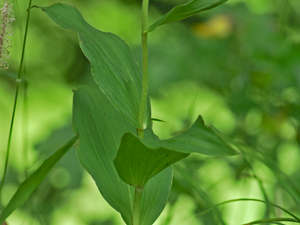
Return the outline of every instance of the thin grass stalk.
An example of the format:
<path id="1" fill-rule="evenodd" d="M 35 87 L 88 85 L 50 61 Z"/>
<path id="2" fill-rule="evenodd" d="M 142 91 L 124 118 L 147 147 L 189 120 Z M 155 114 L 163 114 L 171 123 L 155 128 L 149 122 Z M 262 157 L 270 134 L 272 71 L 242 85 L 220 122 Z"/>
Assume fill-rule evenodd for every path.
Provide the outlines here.
<path id="1" fill-rule="evenodd" d="M 25 178 L 28 178 L 29 174 L 28 175 L 29 165 L 28 154 L 29 132 L 28 127 L 29 129 L 28 123 L 29 117 L 28 113 L 28 109 L 27 92 L 28 84 L 25 80 L 24 85 L 24 91 L 23 102 L 24 100 L 23 109 L 23 119 L 22 117 L 23 125 L 23 130 L 22 128 L 23 134 L 23 143 L 22 150 L 23 158 L 24 174 Z"/>
<path id="2" fill-rule="evenodd" d="M 268 225 L 268 223 L 277 224 L 283 224 L 278 222 L 289 222 L 300 223 L 296 220 L 291 218 L 270 218 L 272 219 L 268 219 L 258 220 L 244 224 L 243 225 L 259 224 L 267 223 Z"/>
<path id="3" fill-rule="evenodd" d="M 2 196 L 2 191 L 7 172 L 8 165 L 10 152 L 11 142 L 11 140 L 13 128 L 15 117 L 15 115 L 17 104 L 19 93 L 20 86 L 21 82 L 21 77 L 24 60 L 25 54 L 25 49 L 27 37 L 28 29 L 29 25 L 30 13 L 30 9 L 32 5 L 32 0 L 29 0 L 29 6 L 27 10 L 27 15 L 26 24 L 23 42 L 19 69 L 18 74 L 16 90 L 15 94 L 15 98 L 14 102 L 12 115 L 10 127 L 8 140 L 6 154 L 4 170 L 0 187 L 0 202 L 1 204 Z"/>
<path id="4" fill-rule="evenodd" d="M 253 201 L 257 202 L 266 203 L 283 211 L 293 217 L 296 221 L 300 223 L 300 218 L 287 210 L 283 208 L 282 207 L 270 202 L 267 203 L 266 201 L 258 199 L 246 198 L 242 198 L 238 199 L 234 199 L 226 201 L 225 201 L 214 206 L 198 214 L 197 215 L 197 216 L 201 216 L 222 205 L 233 202 L 244 201 Z"/>
<path id="5" fill-rule="evenodd" d="M 178 172 L 179 172 L 181 176 L 186 180 L 184 181 L 188 183 L 186 184 L 191 186 L 189 187 L 194 190 L 201 199 L 209 206 L 213 206 L 213 202 L 205 192 L 205 191 L 201 189 L 201 188 L 197 182 L 195 182 L 194 178 L 190 175 L 186 169 L 178 164 L 176 164 L 175 166 L 174 164 L 174 169 Z M 221 225 L 226 225 L 219 210 L 217 208 L 213 208 L 212 211 L 213 214 L 217 221 L 216 222 Z M 197 202 L 196 200 L 195 202 Z"/>
<path id="6" fill-rule="evenodd" d="M 249 160 L 245 158 L 246 163 L 247 163 L 251 170 L 254 176 L 254 177 L 256 180 L 262 193 L 267 204 L 266 205 L 266 211 L 264 217 L 265 218 L 269 218 L 271 214 L 271 206 L 269 204 L 269 198 L 265 189 L 262 181 L 257 175 L 255 171 L 253 166 L 252 165 L 249 161 Z"/>

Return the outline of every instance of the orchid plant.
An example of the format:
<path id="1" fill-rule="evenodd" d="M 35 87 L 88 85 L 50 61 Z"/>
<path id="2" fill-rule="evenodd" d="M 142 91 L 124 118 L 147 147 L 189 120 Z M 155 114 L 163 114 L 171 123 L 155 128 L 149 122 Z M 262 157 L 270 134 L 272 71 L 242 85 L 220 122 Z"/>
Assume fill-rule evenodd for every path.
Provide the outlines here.
<path id="1" fill-rule="evenodd" d="M 40 9 L 61 28 L 77 33 L 82 51 L 91 64 L 92 74 L 97 87 L 81 86 L 74 92 L 73 105 L 73 129 L 76 135 L 67 144 L 46 160 L 38 170 L 22 183 L 15 195 L 1 213 L 0 224 L 18 207 L 24 203 L 59 159 L 63 156 L 78 139 L 77 153 L 79 161 L 92 177 L 105 200 L 120 214 L 127 225 L 150 225 L 154 223 L 166 205 L 172 184 L 172 164 L 187 157 L 192 153 L 196 153 L 211 156 L 230 156 L 240 154 L 223 139 L 215 128 L 206 126 L 200 115 L 190 129 L 177 136 L 161 141 L 154 133 L 152 129 L 151 106 L 148 90 L 148 36 L 150 32 L 154 32 L 158 26 L 185 19 L 196 14 L 223 4 L 227 0 L 194 0 L 186 4 L 176 6 L 150 26 L 148 22 L 148 12 L 149 0 L 142 0 L 142 6 L 141 32 L 142 66 L 138 65 L 128 45 L 119 37 L 114 34 L 99 31 L 86 22 L 78 10 L 70 5 L 59 3 L 46 7 L 30 5 L 29 9 L 36 8 Z M 2 33 L 7 32 L 2 28 Z M 1 48 L 1 53 L 6 51 Z"/>

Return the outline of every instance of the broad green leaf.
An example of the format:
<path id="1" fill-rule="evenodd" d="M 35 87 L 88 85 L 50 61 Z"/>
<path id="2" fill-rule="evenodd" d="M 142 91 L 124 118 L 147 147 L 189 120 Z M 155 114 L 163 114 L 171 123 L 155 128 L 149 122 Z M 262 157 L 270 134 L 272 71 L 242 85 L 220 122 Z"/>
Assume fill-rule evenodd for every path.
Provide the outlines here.
<path id="1" fill-rule="evenodd" d="M 240 154 L 224 141 L 214 128 L 206 127 L 201 116 L 199 117 L 192 127 L 187 131 L 176 137 L 165 140 L 155 140 L 143 139 L 133 134 L 128 132 L 124 134 L 117 156 L 114 162 L 119 175 L 123 180 L 125 182 L 136 187 L 143 187 L 149 179 L 172 164 L 186 157 L 191 153 L 198 153 L 211 156 L 228 156 Z"/>
<path id="2" fill-rule="evenodd" d="M 157 21 L 148 28 L 148 32 L 150 32 L 154 30 L 158 26 L 172 22 L 179 21 L 185 19 L 194 15 L 202 11 L 208 10 L 213 8 L 226 2 L 228 0 L 194 0 L 188 3 L 176 6 L 163 16 Z"/>
<path id="3" fill-rule="evenodd" d="M 20 185 L 17 191 L 12 198 L 8 204 L 3 210 L 1 213 L 0 218 L 0 224 L 2 224 L 5 220 L 12 212 L 25 203 L 34 191 L 39 185 L 53 167 L 71 147 L 76 141 L 78 139 L 75 135 L 68 143 L 47 159 L 45 161 L 39 168 Z"/>
<path id="4" fill-rule="evenodd" d="M 149 148 L 142 143 L 142 139 L 137 138 L 136 136 L 129 132 L 124 134 L 122 138 L 121 144 L 116 158 L 114 161 L 115 165 L 120 177 L 127 183 L 135 187 L 144 187 L 148 180 L 160 172 L 174 163 L 190 155 L 185 153 L 180 153 L 166 149 L 161 147 L 156 149 Z"/>
<path id="5" fill-rule="evenodd" d="M 121 114 L 132 124 L 136 127 L 142 128 L 146 128 L 150 121 L 151 116 L 149 99 L 147 106 L 143 124 L 139 124 L 138 120 L 139 108 L 139 104 L 141 99 L 142 79 L 141 71 L 130 50 L 126 43 L 119 37 L 111 33 L 102 32 L 96 29 L 87 23 L 77 9 L 69 5 L 60 3 L 47 7 L 37 7 L 42 9 L 56 24 L 65 29 L 74 31 L 78 34 L 80 46 L 83 52 L 90 62 L 92 67 L 92 73 L 97 84 L 102 91 Z"/>
<path id="6" fill-rule="evenodd" d="M 114 165 L 113 161 L 116 156 L 122 137 L 125 132 L 136 132 L 135 127 L 122 117 L 120 113 L 115 109 L 104 94 L 97 88 L 93 88 L 82 86 L 74 93 L 73 118 L 73 123 L 74 131 L 79 135 L 80 143 L 76 150 L 79 159 L 82 164 L 94 179 L 102 195 L 109 204 L 116 210 L 120 212 L 126 224 L 131 224 L 132 216 L 132 211 L 134 195 L 134 188 L 122 181 L 118 174 Z M 143 192 L 141 211 L 143 212 L 141 217 L 142 225 L 152 225 L 165 206 L 171 188 L 172 176 L 172 170 L 169 168 L 148 182 Z M 145 132 L 145 139 L 157 140 L 157 138 L 149 128 Z"/>

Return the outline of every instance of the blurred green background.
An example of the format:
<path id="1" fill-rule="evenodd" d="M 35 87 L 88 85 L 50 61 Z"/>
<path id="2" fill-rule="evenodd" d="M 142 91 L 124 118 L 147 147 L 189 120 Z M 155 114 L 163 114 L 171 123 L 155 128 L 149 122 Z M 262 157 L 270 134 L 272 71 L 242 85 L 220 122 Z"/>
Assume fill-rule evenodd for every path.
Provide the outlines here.
<path id="1" fill-rule="evenodd" d="M 152 117 L 166 122 L 153 122 L 154 131 L 161 138 L 167 138 L 189 128 L 198 115 L 202 115 L 206 123 L 215 127 L 243 153 L 240 157 L 214 158 L 193 155 L 175 165 L 173 188 L 166 208 L 155 225 L 189 225 L 240 224 L 264 218 L 288 217 L 285 213 L 269 205 L 247 201 L 230 203 L 220 207 L 218 211 L 200 215 L 202 211 L 222 201 L 241 198 L 257 198 L 275 203 L 299 215 L 300 209 L 300 123 L 300 0 L 231 0 L 216 8 L 185 20 L 160 27 L 149 34 L 149 52 L 150 92 L 152 103 Z M 6 205 L 24 178 L 33 171 L 49 156 L 73 136 L 71 124 L 72 108 L 72 90 L 81 84 L 92 84 L 89 63 L 80 51 L 76 34 L 59 28 L 40 10 L 33 9 L 31 13 L 22 90 L 19 97 L 7 179 L 4 187 L 2 207 Z M 124 224 L 119 215 L 102 198 L 90 176 L 83 170 L 76 157 L 75 149 L 71 149 L 50 173 L 27 203 L 8 219 L 9 225 L 103 225 Z M 86 20 L 97 29 L 117 34 L 129 44 L 138 62 L 141 62 L 140 31 L 140 0 L 63 0 L 79 9 Z M 0 174 L 3 173 L 6 148 L 13 104 L 28 2 L 15 0 L 15 17 L 9 70 L 0 71 Z M 150 23 L 176 5 L 187 1 L 181 0 L 150 0 Z M 56 0 L 33 0 L 33 4 L 44 6 L 52 5 Z"/>

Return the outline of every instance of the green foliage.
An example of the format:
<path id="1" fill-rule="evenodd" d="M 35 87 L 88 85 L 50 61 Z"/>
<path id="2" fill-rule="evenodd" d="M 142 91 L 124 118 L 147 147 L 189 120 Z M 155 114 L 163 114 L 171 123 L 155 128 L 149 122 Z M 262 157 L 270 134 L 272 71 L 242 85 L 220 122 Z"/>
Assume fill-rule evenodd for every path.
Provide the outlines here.
<path id="1" fill-rule="evenodd" d="M 92 27 L 83 19 L 81 15 L 74 7 L 64 4 L 55 4 L 50 7 L 40 7 L 48 16 L 62 28 L 77 32 L 79 37 L 79 41 L 82 51 L 91 63 L 93 76 L 100 88 L 124 117 L 136 127 L 141 128 L 146 128 L 150 120 L 150 107 L 149 102 L 145 115 L 143 124 L 139 124 L 138 120 L 139 110 L 139 102 L 141 98 L 141 92 L 142 82 L 140 69 L 133 57 L 130 50 L 125 42 L 116 35 L 99 31 Z"/>
<path id="2" fill-rule="evenodd" d="M 14 211 L 25 203 L 40 184 L 42 180 L 43 180 L 53 167 L 65 154 L 72 146 L 76 141 L 78 139 L 75 135 L 73 138 L 54 154 L 47 159 L 39 168 L 20 185 L 17 191 L 12 198 L 8 204 L 3 210 L 1 213 L 0 218 L 0 224 L 4 223 L 5 219 Z"/>
<path id="3" fill-rule="evenodd" d="M 172 22 L 183 20 L 200 12 L 211 9 L 226 2 L 228 0 L 194 0 L 188 3 L 176 6 L 167 13 L 161 18 L 153 24 L 148 28 L 148 32 L 150 32 L 154 30 L 158 26 Z"/>
<path id="4" fill-rule="evenodd" d="M 144 187 L 148 180 L 164 169 L 176 162 L 186 157 L 191 153 L 198 153 L 211 156 L 225 156 L 236 155 L 237 153 L 231 146 L 227 145 L 225 141 L 211 128 L 206 127 L 201 117 L 200 116 L 193 126 L 187 131 L 176 137 L 161 141 L 142 139 L 130 133 L 125 133 L 122 138 L 121 144 L 115 162 L 116 167 L 121 178 L 127 183 L 137 187 Z"/>
<path id="5" fill-rule="evenodd" d="M 114 161 L 118 173 L 122 180 L 131 185 L 138 188 L 144 188 L 149 179 L 151 178 L 174 163 L 188 156 L 190 154 L 177 152 L 176 151 L 170 150 L 161 146 L 159 148 L 159 142 L 153 141 L 156 146 L 154 148 L 146 146 L 143 142 L 143 139 L 141 139 L 129 132 L 124 134 L 122 138 L 121 143 L 117 156 Z"/>
<path id="6" fill-rule="evenodd" d="M 128 124 L 123 128 L 120 116 L 111 110 L 104 110 L 109 103 L 105 102 L 105 97 L 94 91 L 85 91 L 89 94 L 81 94 L 86 89 L 82 89 L 75 97 L 73 109 L 74 124 L 75 132 L 79 135 L 82 145 L 78 150 L 78 157 L 82 164 L 92 176 L 96 182 L 101 193 L 111 206 L 121 213 L 124 220 L 127 224 L 139 225 L 141 221 L 146 221 L 145 224 L 152 224 L 158 216 L 166 203 L 167 191 L 170 185 L 169 174 L 164 178 L 169 183 L 161 184 L 154 181 L 153 190 L 159 185 L 163 190 L 158 195 L 152 196 L 145 192 L 144 196 L 149 196 L 149 202 L 144 200 L 142 206 L 140 200 L 132 202 L 133 191 L 120 180 L 113 165 L 114 151 L 119 144 L 120 135 L 124 133 L 115 163 L 119 175 L 122 180 L 136 188 L 144 188 L 149 179 L 176 162 L 188 156 L 190 152 L 202 153 L 214 156 L 238 154 L 212 130 L 207 129 L 200 117 L 191 129 L 185 133 L 170 140 L 160 141 L 152 137 L 149 142 L 146 137 L 143 142 L 128 132 Z M 108 97 L 115 108 L 137 129 L 146 128 L 150 120 L 150 107 L 148 102 L 143 124 L 139 124 L 139 116 L 142 102 L 142 83 L 146 79 L 143 73 L 143 81 L 137 65 L 132 56 L 128 47 L 121 39 L 114 35 L 98 31 L 85 22 L 79 12 L 71 6 L 63 4 L 56 4 L 49 7 L 39 7 L 55 22 L 63 28 L 75 31 L 79 34 L 79 40 L 82 50 L 91 63 L 95 80 L 104 94 Z M 186 15 L 178 17 L 179 20 L 216 5 L 216 3 L 210 4 L 206 3 L 202 6 L 192 4 L 194 12 L 186 14 L 184 7 L 169 14 L 177 16 L 182 12 Z M 153 215 L 149 218 L 144 218 L 139 209 L 148 206 L 156 198 L 162 200 L 154 209 L 149 208 L 143 211 L 147 215 Z M 156 211 L 156 213 L 148 213 L 147 210 Z M 153 187 L 151 182 L 148 191 Z M 147 61 L 143 61 L 143 65 L 147 64 Z M 135 191 L 134 198 L 138 197 Z M 142 13 L 147 16 L 147 11 Z M 140 138 L 145 138 L 143 133 Z M 112 131 L 110 135 L 107 130 Z"/>
<path id="7" fill-rule="evenodd" d="M 32 10 L 28 45 L 26 49 L 26 71 L 22 64 L 18 75 L 19 56 L 12 47 L 9 71 L 0 71 L 0 94 L 8 98 L 0 98 L 1 136 L 6 136 L 13 93 L 16 78 L 25 100 L 16 116 L 15 129 L 22 131 L 22 136 L 11 129 L 12 142 L 7 174 L 0 204 L 2 219 L 19 207 L 8 220 L 9 224 L 19 223 L 32 225 L 45 224 L 125 224 L 147 224 L 173 225 L 180 224 L 200 225 L 253 224 L 289 224 L 299 223 L 300 189 L 299 162 L 299 78 L 299 37 L 300 13 L 297 1 L 280 1 L 264 0 L 258 1 L 232 0 L 208 13 L 196 14 L 226 2 L 214 0 L 196 0 L 183 4 L 184 0 L 166 0 L 150 1 L 150 21 L 157 21 L 149 27 L 144 25 L 143 37 L 161 25 L 182 20 L 151 33 L 149 53 L 149 75 L 152 113 L 150 107 L 149 94 L 142 91 L 142 84 L 148 87 L 145 77 L 148 61 L 144 58 L 147 41 L 142 44 L 142 55 L 138 37 L 140 14 L 140 1 L 124 0 L 96 1 L 64 0 L 80 9 L 81 14 L 71 5 L 55 4 L 49 7 L 40 7 L 56 24 L 51 23 L 41 10 Z M 44 174 L 31 187 L 25 177 L 60 146 L 73 135 L 70 121 L 72 96 L 71 88 L 75 89 L 73 101 L 73 128 L 81 141 L 75 152 L 70 150 L 48 175 Z M 243 153 L 237 157 L 221 157 L 238 153 L 226 142 L 215 128 L 204 124 L 202 117 L 232 140 L 233 145 Z M 79 35 L 79 44 L 73 32 L 62 32 L 56 25 L 75 32 Z M 29 127 L 26 121 L 26 107 L 27 97 L 29 104 Z M 42 145 L 35 145 L 47 137 L 51 132 L 56 133 Z M 73 168 L 85 168 L 88 173 L 74 173 Z M 129 46 L 117 36 L 96 29 L 113 32 L 125 39 Z M 66 130 L 53 131 L 68 121 Z M 148 108 L 141 121 L 141 105 Z M 16 22 L 25 21 L 24 16 L 16 15 Z M 27 6 L 20 1 L 21 15 Z M 18 46 L 18 41 L 12 40 L 13 46 Z M 144 19 L 148 15 L 143 9 Z M 35 194 L 28 199 L 35 188 Z M 76 88 L 77 84 L 87 84 Z M 105 199 L 111 207 L 106 207 Z M 140 69 L 137 60 L 144 69 Z M 73 154 L 72 161 L 68 153 Z M 178 161 L 173 167 L 169 165 Z M 54 3 L 50 0 L 46 4 Z"/>
<path id="8" fill-rule="evenodd" d="M 134 194 L 134 188 L 121 180 L 113 163 L 114 157 L 115 159 L 120 144 L 121 138 L 124 133 L 129 131 L 134 132 L 135 128 L 118 112 L 101 91 L 97 88 L 84 87 L 80 87 L 74 94 L 73 117 L 73 122 L 74 130 L 78 135 L 80 140 L 80 144 L 77 148 L 77 154 L 81 163 L 91 175 L 95 181 L 101 193 L 108 203 L 121 214 L 127 224 L 131 224 L 132 216 L 132 201 Z M 150 181 L 146 187 L 143 194 L 144 199 L 141 206 L 143 213 L 141 216 L 142 224 L 148 225 L 153 223 L 160 213 L 166 204 L 171 186 L 172 176 L 171 168 L 169 168 Z M 145 137 L 149 139 L 158 139 L 152 132 L 151 129 L 147 129 Z"/>

